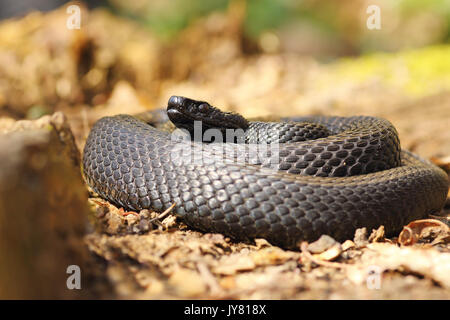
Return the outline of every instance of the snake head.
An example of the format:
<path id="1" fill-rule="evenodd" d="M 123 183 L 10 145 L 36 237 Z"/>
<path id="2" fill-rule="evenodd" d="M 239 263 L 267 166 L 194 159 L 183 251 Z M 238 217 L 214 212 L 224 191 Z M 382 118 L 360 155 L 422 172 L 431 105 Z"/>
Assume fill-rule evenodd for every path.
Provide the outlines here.
<path id="1" fill-rule="evenodd" d="M 249 124 L 247 120 L 238 114 L 228 112 L 224 112 L 219 109 L 212 106 L 208 103 L 204 101 L 199 101 L 180 96 L 171 96 L 168 102 L 167 113 L 169 118 L 177 127 L 187 129 L 189 132 L 193 130 L 195 121 L 201 121 L 203 131 L 213 128 L 216 129 L 247 129 Z"/>

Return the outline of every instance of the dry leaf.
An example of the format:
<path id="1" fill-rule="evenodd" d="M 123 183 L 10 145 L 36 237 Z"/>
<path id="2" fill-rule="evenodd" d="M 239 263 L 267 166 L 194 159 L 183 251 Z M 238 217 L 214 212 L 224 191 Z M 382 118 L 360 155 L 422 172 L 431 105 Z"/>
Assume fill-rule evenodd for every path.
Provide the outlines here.
<path id="1" fill-rule="evenodd" d="M 237 273 L 237 272 L 253 270 L 257 266 L 253 260 L 250 256 L 241 254 L 242 253 L 233 254 L 228 256 L 224 256 L 220 259 L 218 264 L 213 268 L 212 272 L 216 274 L 227 275 L 231 275 Z"/>
<path id="2" fill-rule="evenodd" d="M 430 159 L 433 163 L 441 168 L 448 173 L 450 173 L 450 156 L 447 156 L 443 157 L 431 157 Z"/>
<path id="3" fill-rule="evenodd" d="M 384 226 L 380 226 L 378 229 L 374 230 L 372 230 L 372 232 L 368 239 L 369 242 L 380 242 L 384 241 L 385 237 L 385 233 Z"/>
<path id="4" fill-rule="evenodd" d="M 346 240 L 342 245 L 342 250 L 346 251 L 347 250 L 351 248 L 355 248 L 355 244 L 354 242 L 350 240 Z"/>
<path id="5" fill-rule="evenodd" d="M 319 254 L 314 255 L 314 257 L 316 257 L 320 259 L 321 260 L 328 261 L 332 261 L 339 257 L 340 255 L 343 251 L 341 246 L 338 242 L 338 244 L 335 244 L 334 246 Z"/>
<path id="6" fill-rule="evenodd" d="M 385 269 L 394 270 L 402 270 L 416 274 L 420 274 L 433 280 L 450 289 L 450 253 L 440 252 L 432 248 L 422 249 L 424 248 L 406 247 L 400 248 L 394 245 L 382 243 L 373 243 L 366 246 L 380 255 L 371 263 L 376 265 L 381 266 Z"/>
<path id="7" fill-rule="evenodd" d="M 435 234 L 444 237 L 450 235 L 450 227 L 444 223 L 436 219 L 424 219 L 420 220 L 416 220 L 411 222 L 406 226 L 405 225 L 398 238 L 398 243 L 404 246 L 411 245 L 416 243 L 426 235 L 428 235 L 431 228 L 435 229 Z"/>

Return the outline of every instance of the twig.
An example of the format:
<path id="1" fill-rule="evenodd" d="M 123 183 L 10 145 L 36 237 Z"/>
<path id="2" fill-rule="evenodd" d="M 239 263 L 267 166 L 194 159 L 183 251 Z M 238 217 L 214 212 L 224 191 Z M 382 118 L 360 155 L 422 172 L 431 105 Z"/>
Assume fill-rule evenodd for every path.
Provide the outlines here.
<path id="1" fill-rule="evenodd" d="M 150 224 L 151 223 L 158 221 L 163 218 L 165 218 L 172 210 L 176 205 L 176 203 L 173 203 L 169 208 L 160 214 L 156 217 L 149 220 Z"/>
<path id="2" fill-rule="evenodd" d="M 131 214 L 136 216 L 139 217 L 139 214 L 137 212 L 131 211 L 126 211 L 122 208 L 120 208 L 119 207 L 118 212 L 121 216 L 125 217 Z"/>

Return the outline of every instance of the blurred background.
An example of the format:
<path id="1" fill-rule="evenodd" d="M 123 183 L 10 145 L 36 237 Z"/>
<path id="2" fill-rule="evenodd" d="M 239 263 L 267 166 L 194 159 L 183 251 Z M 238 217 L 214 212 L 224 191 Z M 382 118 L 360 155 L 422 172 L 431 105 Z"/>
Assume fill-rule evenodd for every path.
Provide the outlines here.
<path id="1" fill-rule="evenodd" d="M 342 55 L 354 55 L 374 51 L 392 51 L 440 43 L 448 41 L 450 36 L 450 0 L 378 0 L 374 1 L 364 0 L 353 1 L 349 0 L 336 1 L 328 0 L 247 0 L 244 27 L 245 34 L 258 42 L 263 49 L 270 51 L 284 51 L 318 55 L 325 58 L 331 58 Z M 230 5 L 230 0 L 194 0 L 190 1 L 176 0 L 167 1 L 161 0 L 138 0 L 134 1 L 112 0 L 90 0 L 83 3 L 90 8 L 104 7 L 116 14 L 138 22 L 153 31 L 162 39 L 171 40 L 194 20 L 216 11 L 225 11 Z M 48 11 L 55 9 L 70 1 L 58 0 L 3 0 L 0 4 L 0 19 L 22 16 L 35 10 Z M 382 28 L 374 33 L 366 27 L 367 14 L 366 9 L 371 5 L 376 5 L 380 7 L 382 15 Z"/>

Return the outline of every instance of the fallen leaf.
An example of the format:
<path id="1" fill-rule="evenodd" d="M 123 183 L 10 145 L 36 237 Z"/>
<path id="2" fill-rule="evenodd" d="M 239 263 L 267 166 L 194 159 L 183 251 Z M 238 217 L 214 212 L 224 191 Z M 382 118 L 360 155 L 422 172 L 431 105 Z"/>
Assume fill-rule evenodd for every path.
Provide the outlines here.
<path id="1" fill-rule="evenodd" d="M 381 266 L 385 269 L 394 270 L 400 270 L 404 272 L 410 272 L 414 274 L 420 274 L 433 280 L 450 289 L 450 253 L 439 252 L 438 250 L 431 248 L 404 247 L 400 248 L 395 245 L 383 243 L 373 243 L 366 246 L 371 250 L 379 254 L 371 263 L 373 265 Z"/>
<path id="2" fill-rule="evenodd" d="M 425 237 L 430 234 L 430 228 L 434 228 L 434 233 L 436 236 L 444 236 L 444 239 L 448 235 L 450 235 L 450 227 L 443 222 L 436 219 L 424 219 L 420 220 L 416 220 L 411 222 L 406 226 L 405 225 L 398 238 L 398 243 L 404 246 L 412 245 L 416 243 L 421 239 Z"/>
<path id="3" fill-rule="evenodd" d="M 347 250 L 351 248 L 355 248 L 355 244 L 354 242 L 350 240 L 346 240 L 342 245 L 342 250 L 346 251 Z"/>
<path id="4" fill-rule="evenodd" d="M 285 263 L 286 261 L 295 259 L 299 257 L 299 253 L 290 251 L 286 251 L 281 249 L 277 247 L 267 247 L 257 251 L 251 252 L 250 256 L 255 264 L 255 265 L 259 266 L 274 265 Z"/>
<path id="5" fill-rule="evenodd" d="M 442 157 L 431 157 L 430 159 L 433 163 L 441 168 L 448 173 L 450 173 L 450 156 L 446 156 Z"/>
<path id="6" fill-rule="evenodd" d="M 253 260 L 250 256 L 241 253 L 232 254 L 227 256 L 223 256 L 219 261 L 217 266 L 215 266 L 212 270 L 213 273 L 223 275 L 232 275 L 238 272 L 245 271 L 253 270 L 256 266 L 255 262 Z"/>
<path id="7" fill-rule="evenodd" d="M 313 255 L 316 257 L 320 259 L 321 260 L 328 261 L 332 261 L 339 257 L 342 252 L 343 252 L 342 247 L 339 243 L 338 243 L 334 245 L 334 246 L 319 254 Z"/>
<path id="8" fill-rule="evenodd" d="M 380 242 L 384 241 L 385 237 L 385 233 L 384 226 L 380 226 L 378 229 L 374 230 L 373 230 L 368 239 L 369 242 Z"/>

